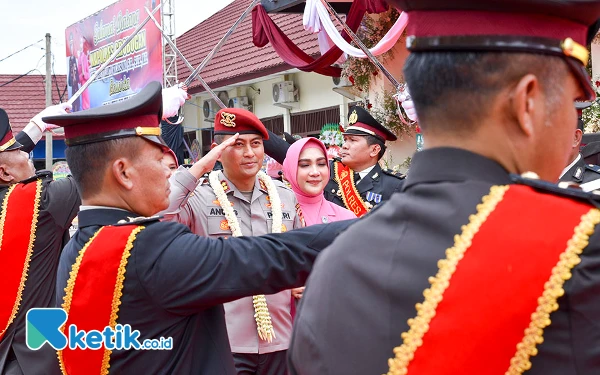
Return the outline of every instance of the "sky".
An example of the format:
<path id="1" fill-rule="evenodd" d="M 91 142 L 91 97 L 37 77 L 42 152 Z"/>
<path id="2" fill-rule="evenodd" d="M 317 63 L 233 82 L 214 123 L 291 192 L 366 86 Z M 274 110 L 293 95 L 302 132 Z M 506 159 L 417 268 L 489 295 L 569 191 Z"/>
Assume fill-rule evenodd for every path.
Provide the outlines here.
<path id="1" fill-rule="evenodd" d="M 22 0 L 13 1 L 2 0 L 3 4 L 0 8 L 0 32 L 4 35 L 0 44 L 0 74 L 23 74 L 33 69 L 34 73 L 45 74 L 45 33 L 51 33 L 51 51 L 54 58 L 54 74 L 66 74 L 67 69 L 65 57 L 65 29 L 80 20 L 89 16 L 115 2 L 115 0 Z M 175 32 L 177 37 L 182 34 L 232 2 L 234 0 L 170 0 L 174 2 L 175 18 Z M 8 56 L 34 43 L 34 45 L 8 58 Z"/>

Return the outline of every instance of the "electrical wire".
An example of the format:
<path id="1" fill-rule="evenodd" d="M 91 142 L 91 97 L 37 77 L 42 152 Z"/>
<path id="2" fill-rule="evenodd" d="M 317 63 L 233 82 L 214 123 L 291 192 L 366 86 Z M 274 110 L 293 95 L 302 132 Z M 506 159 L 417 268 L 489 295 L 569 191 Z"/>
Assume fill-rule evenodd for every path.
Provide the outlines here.
<path id="1" fill-rule="evenodd" d="M 11 80 L 0 85 L 0 87 L 3 87 L 23 77 L 36 70 L 38 69 L 31 69 L 31 70 L 23 74 L 18 76 Z"/>
<path id="2" fill-rule="evenodd" d="M 45 39 L 41 39 L 37 41 L 15 52 L 1 59 L 0 58 L 0 62 L 1 62 L 15 55 L 16 54 L 21 52 L 37 44 L 38 43 L 43 41 Z"/>

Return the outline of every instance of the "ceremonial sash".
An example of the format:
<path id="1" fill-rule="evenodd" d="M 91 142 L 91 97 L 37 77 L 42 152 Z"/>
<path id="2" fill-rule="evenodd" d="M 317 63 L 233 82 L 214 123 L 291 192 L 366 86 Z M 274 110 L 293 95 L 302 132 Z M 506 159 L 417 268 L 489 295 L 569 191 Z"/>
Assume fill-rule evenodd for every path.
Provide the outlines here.
<path id="1" fill-rule="evenodd" d="M 339 186 L 339 192 L 346 208 L 353 212 L 358 217 L 365 215 L 369 210 L 360 195 L 355 185 L 353 171 L 342 163 L 340 162 L 334 162 L 334 173 Z"/>
<path id="2" fill-rule="evenodd" d="M 403 344 L 393 350 L 397 357 L 390 362 L 390 374 L 434 374 L 439 375 L 462 374 L 521 374 L 531 366 L 530 357 L 537 353 L 536 346 L 543 341 L 543 329 L 550 324 L 549 314 L 558 309 L 557 299 L 564 294 L 563 285 L 571 276 L 571 269 L 580 262 L 579 257 L 600 218 L 600 211 L 587 204 L 549 194 L 538 193 L 525 185 L 495 186 L 479 206 L 460 236 L 456 236 L 454 246 L 446 251 L 447 259 L 439 261 L 439 273 L 430 279 L 431 287 L 424 292 L 425 300 L 417 305 L 417 316 L 409 321 L 409 331 L 402 334 Z"/>
<path id="3" fill-rule="evenodd" d="M 62 328 L 63 333 L 68 337 L 68 333 L 64 330 L 72 324 L 76 325 L 78 330 L 88 331 L 93 330 L 103 331 L 108 325 L 114 329 L 116 325 L 126 268 L 130 252 L 137 235 L 145 227 L 134 225 L 106 226 L 97 231 L 94 235 L 81 250 L 72 268 L 65 292 L 63 307 L 69 316 Z M 108 374 L 109 363 L 111 351 L 104 348 L 98 350 L 82 349 L 71 350 L 68 347 L 58 353 L 61 369 L 64 375 Z"/>
<path id="4" fill-rule="evenodd" d="M 0 275 L 0 283 L 2 287 L 2 298 L 0 298 L 0 341 L 18 313 L 27 276 L 35 239 L 42 185 L 41 180 L 26 184 L 17 184 L 10 187 L 4 198 L 2 205 L 2 212 L 0 216 L 0 264 L 2 268 Z"/>

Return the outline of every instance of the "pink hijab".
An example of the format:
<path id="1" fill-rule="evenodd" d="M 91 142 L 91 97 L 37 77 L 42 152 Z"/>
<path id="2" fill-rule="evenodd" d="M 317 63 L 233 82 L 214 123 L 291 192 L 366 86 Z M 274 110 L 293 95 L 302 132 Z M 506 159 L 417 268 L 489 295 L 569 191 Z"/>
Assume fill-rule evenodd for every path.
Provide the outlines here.
<path id="1" fill-rule="evenodd" d="M 327 150 L 324 144 L 318 139 L 309 137 L 301 139 L 293 143 L 288 150 L 283 165 L 283 172 L 285 177 L 290 184 L 296 196 L 301 208 L 307 225 L 322 224 L 324 215 L 327 217 L 334 216 L 331 221 L 343 220 L 353 218 L 357 217 L 351 212 L 326 200 L 322 193 L 312 196 L 308 195 L 300 189 L 297 180 L 298 161 L 301 153 L 304 149 L 313 147 L 321 150 L 327 159 Z M 327 165 L 329 171 L 329 162 Z"/>

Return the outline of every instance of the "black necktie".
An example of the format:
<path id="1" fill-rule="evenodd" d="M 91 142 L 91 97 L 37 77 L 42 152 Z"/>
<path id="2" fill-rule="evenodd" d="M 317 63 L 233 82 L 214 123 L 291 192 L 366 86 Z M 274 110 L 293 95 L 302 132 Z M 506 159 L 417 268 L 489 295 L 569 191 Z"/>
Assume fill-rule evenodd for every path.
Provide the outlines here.
<path id="1" fill-rule="evenodd" d="M 354 172 L 354 182 L 355 184 L 359 182 L 361 178 L 359 173 L 358 172 Z"/>

